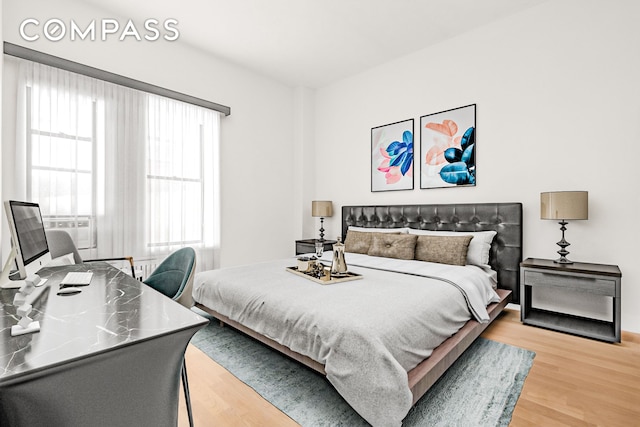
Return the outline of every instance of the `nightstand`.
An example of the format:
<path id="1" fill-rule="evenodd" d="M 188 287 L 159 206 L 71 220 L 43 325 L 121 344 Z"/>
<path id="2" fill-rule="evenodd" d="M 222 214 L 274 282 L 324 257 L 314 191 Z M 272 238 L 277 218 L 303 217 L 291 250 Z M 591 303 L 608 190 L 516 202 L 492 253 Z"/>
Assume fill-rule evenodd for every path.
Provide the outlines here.
<path id="1" fill-rule="evenodd" d="M 618 266 L 612 265 L 584 263 L 575 262 L 571 264 L 558 264 L 551 260 L 529 258 L 520 263 L 521 293 L 521 321 L 525 324 L 537 326 L 609 342 L 621 342 L 620 320 L 621 316 L 621 273 Z M 555 288 L 570 292 L 585 293 L 610 298 L 613 310 L 612 320 L 608 321 L 547 310 L 532 307 L 532 288 L 536 288 L 536 293 Z"/>
<path id="2" fill-rule="evenodd" d="M 303 240 L 296 240 L 295 243 L 296 255 L 308 253 L 315 253 L 315 243 L 320 240 L 316 239 L 305 239 Z M 325 252 L 333 250 L 333 244 L 338 242 L 335 240 L 324 240 L 323 248 Z"/>

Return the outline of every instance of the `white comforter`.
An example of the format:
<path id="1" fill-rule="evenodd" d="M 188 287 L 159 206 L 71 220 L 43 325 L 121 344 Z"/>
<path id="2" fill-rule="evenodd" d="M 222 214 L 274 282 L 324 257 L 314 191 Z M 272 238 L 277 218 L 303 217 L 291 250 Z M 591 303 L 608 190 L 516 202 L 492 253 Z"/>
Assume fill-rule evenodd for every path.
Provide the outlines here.
<path id="1" fill-rule="evenodd" d="M 483 323 L 488 320 L 486 305 L 499 300 L 489 276 L 480 268 L 472 266 L 452 266 L 416 261 L 405 261 L 348 253 L 346 259 L 350 271 L 364 275 L 364 279 L 328 285 L 322 285 L 287 272 L 284 267 L 296 265 L 294 258 L 199 273 L 195 278 L 193 295 L 196 301 L 295 351 L 324 364 L 327 378 L 348 403 L 365 419 L 374 426 L 399 426 L 412 405 L 412 395 L 408 385 L 407 372 L 431 354 L 432 350 L 466 323 L 472 316 Z M 391 269 L 407 274 L 399 274 Z"/>

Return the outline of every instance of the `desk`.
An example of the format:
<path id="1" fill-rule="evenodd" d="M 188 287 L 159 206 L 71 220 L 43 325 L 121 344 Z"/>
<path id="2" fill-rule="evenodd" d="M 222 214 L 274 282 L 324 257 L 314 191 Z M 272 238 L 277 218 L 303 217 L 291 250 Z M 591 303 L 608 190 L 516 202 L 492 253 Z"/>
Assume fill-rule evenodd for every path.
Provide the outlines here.
<path id="1" fill-rule="evenodd" d="M 186 348 L 193 334 L 206 324 L 207 320 L 106 263 L 87 263 L 69 266 L 46 268 L 38 273 L 49 281 L 43 295 L 33 304 L 32 319 L 40 321 L 41 330 L 37 333 L 11 337 L 9 328 L 17 322 L 16 309 L 12 303 L 15 290 L 0 290 L 0 305 L 3 309 L 0 321 L 0 426 L 173 426 L 177 426 L 181 366 Z M 59 282 L 68 271 L 94 271 L 92 283 L 79 294 L 68 296 L 56 296 Z"/>

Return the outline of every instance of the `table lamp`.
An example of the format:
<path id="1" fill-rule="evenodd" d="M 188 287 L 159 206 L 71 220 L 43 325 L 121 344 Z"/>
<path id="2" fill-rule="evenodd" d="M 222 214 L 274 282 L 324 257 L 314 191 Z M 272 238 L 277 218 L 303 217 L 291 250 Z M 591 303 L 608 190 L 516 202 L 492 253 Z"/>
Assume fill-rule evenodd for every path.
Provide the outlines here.
<path id="1" fill-rule="evenodd" d="M 569 253 L 565 248 L 570 245 L 565 239 L 564 233 L 566 230 L 567 220 L 588 220 L 588 191 L 560 191 L 558 192 L 544 192 L 540 194 L 541 219 L 547 219 L 560 220 L 562 235 L 562 239 L 557 243 L 561 248 L 558 252 L 561 257 L 553 261 L 562 264 L 570 264 L 574 263 L 566 258 Z"/>
<path id="2" fill-rule="evenodd" d="M 320 232 L 320 241 L 324 241 L 324 233 L 323 222 L 324 218 L 332 216 L 333 212 L 332 205 L 332 201 L 312 201 L 312 217 L 320 217 L 321 225 L 319 230 Z"/>

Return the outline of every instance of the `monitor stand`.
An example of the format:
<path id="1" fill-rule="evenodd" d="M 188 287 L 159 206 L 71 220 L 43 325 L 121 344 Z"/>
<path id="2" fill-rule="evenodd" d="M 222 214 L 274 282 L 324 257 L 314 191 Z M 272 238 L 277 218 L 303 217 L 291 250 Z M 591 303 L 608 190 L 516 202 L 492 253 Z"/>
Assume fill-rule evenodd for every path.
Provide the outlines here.
<path id="1" fill-rule="evenodd" d="M 18 289 L 26 284 L 26 280 L 11 280 L 10 277 L 11 269 L 14 264 L 15 258 L 17 256 L 17 252 L 15 248 L 12 248 L 8 258 L 6 262 L 0 275 L 0 289 Z M 42 279 L 34 285 L 37 287 L 41 287 L 46 283 L 46 279 Z"/>
<path id="2" fill-rule="evenodd" d="M 11 267 L 15 264 L 14 263 L 16 256 L 16 249 L 12 248 L 2 270 L 0 277 L 0 288 L 5 289 L 14 289 L 22 287 L 24 284 L 24 280 L 10 280 L 9 275 L 11 271 Z"/>

